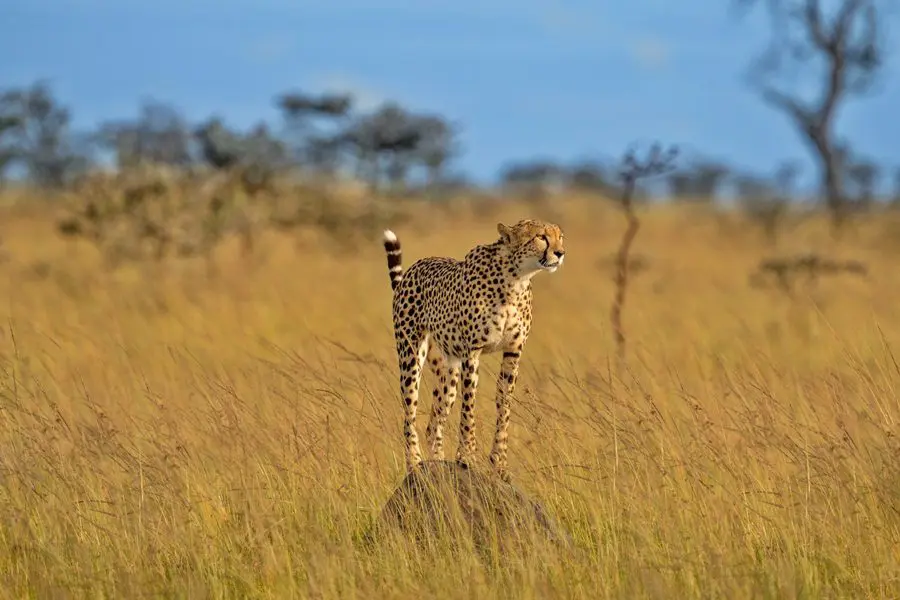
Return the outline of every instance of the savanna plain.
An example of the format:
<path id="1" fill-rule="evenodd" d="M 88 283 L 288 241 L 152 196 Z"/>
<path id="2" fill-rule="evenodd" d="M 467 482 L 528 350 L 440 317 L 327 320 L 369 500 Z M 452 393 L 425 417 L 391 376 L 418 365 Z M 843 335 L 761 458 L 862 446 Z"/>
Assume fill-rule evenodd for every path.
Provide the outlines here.
<path id="1" fill-rule="evenodd" d="M 60 237 L 50 208 L 35 206 L 2 208 L 0 282 L 0 592 L 3 597 L 377 598 L 900 598 L 900 342 L 900 226 L 892 215 L 860 216 L 840 242 L 831 241 L 824 218 L 789 221 L 777 248 L 767 244 L 756 227 L 739 214 L 693 207 L 642 207 L 623 319 L 627 340 L 626 361 L 618 363 L 609 318 L 614 289 L 612 260 L 626 222 L 612 203 L 572 196 L 537 202 L 398 202 L 392 210 L 406 265 L 433 254 L 461 258 L 472 245 L 496 240 L 496 223 L 536 217 L 558 222 L 566 233 L 567 257 L 563 269 L 535 277 L 535 324 L 523 356 L 511 424 L 510 467 L 514 483 L 542 503 L 572 536 L 568 549 L 548 543 L 517 553 L 441 547 L 398 537 L 379 545 L 365 534 L 404 475 L 402 415 L 390 314 L 391 292 L 378 228 L 348 244 L 315 229 L 263 233 L 248 256 L 229 238 L 216 249 L 214 271 L 203 261 L 170 259 L 108 268 L 88 242 Z M 763 258 L 808 252 L 862 261 L 870 272 L 798 279 L 790 291 L 750 277 Z M 486 468 L 494 421 L 494 387 L 499 357 L 483 359 L 476 417 L 481 468 Z M 422 438 L 430 407 L 430 375 L 426 375 L 418 421 Z M 456 452 L 457 405 L 446 438 L 448 454 Z"/>

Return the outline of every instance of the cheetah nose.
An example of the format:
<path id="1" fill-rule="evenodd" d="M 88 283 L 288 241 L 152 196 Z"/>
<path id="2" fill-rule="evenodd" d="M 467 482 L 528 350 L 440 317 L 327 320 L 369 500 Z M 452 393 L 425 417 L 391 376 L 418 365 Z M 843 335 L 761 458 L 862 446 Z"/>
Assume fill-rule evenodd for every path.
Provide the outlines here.
<path id="1" fill-rule="evenodd" d="M 565 251 L 560 250 L 556 250 L 555 252 L 554 250 L 554 254 L 557 258 L 561 258 L 564 256 L 565 252 Z"/>

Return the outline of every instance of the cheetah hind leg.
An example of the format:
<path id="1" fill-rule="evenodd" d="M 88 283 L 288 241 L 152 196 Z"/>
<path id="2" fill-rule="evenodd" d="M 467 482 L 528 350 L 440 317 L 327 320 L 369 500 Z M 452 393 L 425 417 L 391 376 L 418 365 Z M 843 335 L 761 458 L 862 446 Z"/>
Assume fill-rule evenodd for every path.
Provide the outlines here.
<path id="1" fill-rule="evenodd" d="M 435 378 L 433 393 L 433 400 L 431 417 L 426 432 L 426 437 L 431 460 L 444 461 L 443 431 L 456 398 L 459 383 L 460 367 L 451 363 L 437 345 L 432 342 L 429 349 L 427 363 Z"/>

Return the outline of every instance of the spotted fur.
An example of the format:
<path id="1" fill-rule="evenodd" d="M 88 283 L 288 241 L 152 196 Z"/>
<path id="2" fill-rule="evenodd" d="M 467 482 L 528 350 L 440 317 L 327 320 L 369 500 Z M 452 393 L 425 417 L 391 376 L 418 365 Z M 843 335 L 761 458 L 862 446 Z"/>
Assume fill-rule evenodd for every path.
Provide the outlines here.
<path id="1" fill-rule="evenodd" d="M 557 225 L 536 220 L 523 220 L 511 226 L 498 224 L 499 239 L 492 243 L 477 246 L 468 252 L 462 261 L 446 257 L 431 257 L 418 260 L 403 273 L 400 243 L 391 230 L 384 231 L 384 244 L 393 294 L 393 320 L 399 365 L 401 396 L 405 408 L 404 429 L 406 464 L 410 471 L 423 461 L 415 424 L 422 370 L 426 362 L 437 378 L 430 421 L 426 431 L 426 440 L 431 459 L 443 460 L 443 428 L 462 383 L 460 438 L 456 459 L 468 466 L 476 450 L 474 410 L 480 357 L 484 353 L 503 352 L 496 393 L 497 420 L 490 461 L 502 477 L 508 480 L 507 447 L 511 395 L 514 391 L 520 358 L 532 325 L 532 277 L 542 271 L 555 272 L 564 260 L 563 233 Z"/>

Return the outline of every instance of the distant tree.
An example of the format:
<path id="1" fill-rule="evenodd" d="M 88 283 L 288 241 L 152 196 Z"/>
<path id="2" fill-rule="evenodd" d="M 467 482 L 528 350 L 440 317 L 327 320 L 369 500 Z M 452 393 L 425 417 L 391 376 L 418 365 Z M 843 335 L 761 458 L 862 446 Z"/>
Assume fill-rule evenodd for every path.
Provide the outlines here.
<path id="1" fill-rule="evenodd" d="M 542 159 L 528 161 L 511 162 L 502 168 L 500 174 L 500 181 L 503 186 L 521 192 L 532 195 L 542 195 L 567 183 L 569 176 L 565 167 L 553 161 Z"/>
<path id="2" fill-rule="evenodd" d="M 719 188 L 729 173 L 729 169 L 724 165 L 715 162 L 707 161 L 697 163 L 693 166 L 694 178 L 694 191 L 697 197 L 711 202 L 716 200 L 719 192 Z"/>
<path id="3" fill-rule="evenodd" d="M 721 185 L 729 175 L 729 169 L 724 165 L 711 161 L 701 160 L 668 174 L 667 179 L 670 196 L 677 199 L 705 202 L 715 202 Z"/>
<path id="4" fill-rule="evenodd" d="M 786 199 L 790 199 L 795 194 L 797 179 L 802 171 L 802 166 L 796 161 L 786 161 L 777 166 L 774 176 L 774 181 L 776 188 Z"/>
<path id="5" fill-rule="evenodd" d="M 373 188 L 378 188 L 384 176 L 395 190 L 405 178 L 411 166 L 413 153 L 420 144 L 421 134 L 416 128 L 411 115 L 398 104 L 391 102 L 383 105 L 371 114 L 361 116 L 352 124 L 345 138 L 354 148 L 359 161 L 366 163 L 370 182 Z"/>
<path id="6" fill-rule="evenodd" d="M 596 161 L 584 161 L 571 166 L 567 171 L 567 184 L 574 189 L 597 193 L 605 194 L 614 193 L 616 190 L 616 185 L 613 180 L 615 175 L 609 173 L 607 168 L 602 164 Z"/>
<path id="7" fill-rule="evenodd" d="M 352 97 L 348 94 L 327 94 L 316 96 L 300 92 L 289 92 L 276 97 L 276 104 L 280 109 L 287 128 L 288 143 L 297 162 L 302 165 L 306 165 L 316 171 L 333 172 L 337 167 L 342 146 L 345 141 L 342 130 L 351 114 L 353 106 Z"/>
<path id="8" fill-rule="evenodd" d="M 344 146 L 344 140 L 342 136 L 328 135 L 310 135 L 306 140 L 304 158 L 306 164 L 315 171 L 324 174 L 331 175 L 335 174 L 340 165 L 341 153 Z"/>
<path id="9" fill-rule="evenodd" d="M 893 178 L 892 203 L 896 205 L 900 206 L 900 167 L 897 167 L 894 169 Z"/>
<path id="10" fill-rule="evenodd" d="M 297 119 L 301 119 L 311 116 L 321 116 L 325 115 L 335 117 L 346 116 L 352 108 L 352 97 L 348 94 L 325 94 L 317 97 L 308 95 L 301 92 L 288 92 L 278 97 L 277 104 L 284 111 L 285 116 Z"/>
<path id="11" fill-rule="evenodd" d="M 240 163 L 245 153 L 244 142 L 240 135 L 226 127 L 221 117 L 212 117 L 194 128 L 194 137 L 198 141 L 202 160 L 215 169 L 227 169 Z"/>
<path id="12" fill-rule="evenodd" d="M 820 181 L 835 233 L 841 228 L 847 213 L 844 176 L 836 151 L 840 142 L 836 139 L 835 122 L 840 107 L 849 97 L 861 95 L 869 91 L 883 68 L 883 41 L 880 36 L 879 13 L 883 18 L 888 14 L 880 0 L 836 0 L 836 9 L 826 12 L 824 0 L 766 0 L 765 4 L 772 23 L 773 35 L 768 49 L 755 64 L 751 74 L 752 82 L 766 102 L 789 116 L 817 158 L 820 174 Z M 812 100 L 805 100 L 800 90 L 810 85 L 806 75 L 813 73 L 816 60 L 822 65 L 820 90 Z M 750 6 L 757 4 L 759 0 L 736 0 L 739 5 Z"/>
<path id="13" fill-rule="evenodd" d="M 871 207 L 874 202 L 877 188 L 881 174 L 881 169 L 873 160 L 863 157 L 851 157 L 845 167 L 847 179 L 852 193 L 848 195 L 854 200 L 853 204 L 857 209 L 865 210 Z"/>
<path id="14" fill-rule="evenodd" d="M 786 208 L 786 202 L 784 196 L 780 195 L 773 185 L 771 179 L 763 175 L 744 173 L 736 175 L 733 179 L 734 185 L 740 206 L 747 217 L 761 228 L 766 240 L 771 244 L 775 244 L 778 240 L 779 226 Z"/>
<path id="15" fill-rule="evenodd" d="M 370 114 L 356 116 L 342 136 L 343 141 L 351 150 L 357 161 L 357 173 L 369 180 L 373 188 L 378 188 L 382 180 L 386 179 L 394 190 L 405 188 L 413 170 L 420 167 L 425 171 L 427 180 L 433 185 L 437 184 L 458 150 L 456 138 L 458 129 L 439 116 L 413 113 L 394 102 L 387 102 Z"/>
<path id="16" fill-rule="evenodd" d="M 292 91 L 277 97 L 276 102 L 283 114 L 290 145 L 298 162 L 314 172 L 332 175 L 350 162 L 355 165 L 356 176 L 369 182 L 373 189 L 378 189 L 385 180 L 396 190 L 407 188 L 414 173 L 421 172 L 429 186 L 436 187 L 459 150 L 457 138 L 459 128 L 439 115 L 415 113 L 395 102 L 386 102 L 371 112 L 361 113 L 353 111 L 352 95 L 346 94 L 332 94 L 317 96 Z"/>
<path id="17" fill-rule="evenodd" d="M 740 204 L 748 217 L 760 226 L 767 241 L 773 245 L 777 243 L 783 222 L 787 215 L 790 199 L 794 193 L 797 178 L 800 173 L 800 166 L 795 161 L 787 161 L 778 166 L 772 177 L 754 174 L 740 174 L 734 177 L 734 184 Z"/>
<path id="18" fill-rule="evenodd" d="M 438 192 L 449 195 L 467 193 L 477 189 L 477 184 L 475 183 L 463 173 L 459 172 L 445 173 L 437 182 L 429 185 L 430 191 Z"/>
<path id="19" fill-rule="evenodd" d="M 771 196 L 774 192 L 773 187 L 767 177 L 761 175 L 745 173 L 734 176 L 734 185 L 738 198 L 747 203 L 754 203 Z"/>
<path id="20" fill-rule="evenodd" d="M 193 162 L 191 150 L 192 132 L 187 122 L 173 106 L 154 100 L 146 100 L 141 104 L 138 117 L 133 120 L 108 121 L 100 125 L 97 138 L 100 143 L 115 153 L 117 163 L 120 168 L 127 168 L 146 163 L 167 165 L 177 167 L 186 167 Z"/>
<path id="21" fill-rule="evenodd" d="M 243 139 L 244 159 L 252 164 L 262 165 L 274 170 L 281 169 L 288 165 L 290 157 L 289 150 L 283 141 L 274 135 L 266 123 L 260 122 L 255 125 Z"/>
<path id="22" fill-rule="evenodd" d="M 415 151 L 416 157 L 426 170 L 427 186 L 433 188 L 439 186 L 445 177 L 445 172 L 448 166 L 460 150 L 457 138 L 458 128 L 440 116 L 434 115 L 421 115 L 415 117 L 415 125 L 421 136 Z"/>
<path id="23" fill-rule="evenodd" d="M 65 184 L 75 175 L 85 169 L 90 161 L 89 149 L 81 136 L 77 136 L 71 131 L 69 110 L 59 104 L 46 82 L 38 82 L 27 88 L 9 90 L 0 95 L 0 107 L 2 107 L 3 143 L 0 153 L 3 173 L 16 163 L 20 163 L 30 180 L 40 186 L 57 187 Z"/>
<path id="24" fill-rule="evenodd" d="M 22 114 L 12 96 L 8 92 L 0 95 L 0 185 L 4 184 L 8 169 L 19 156 L 20 150 L 17 146 L 17 138 L 21 124 Z"/>
<path id="25" fill-rule="evenodd" d="M 669 196 L 674 199 L 682 199 L 687 197 L 691 194 L 692 178 L 689 172 L 677 170 L 669 174 L 666 179 Z"/>
<path id="26" fill-rule="evenodd" d="M 200 147 L 200 156 L 205 163 L 216 169 L 226 169 L 240 165 L 248 166 L 253 165 L 273 172 L 286 166 L 289 162 L 289 152 L 284 143 L 273 135 L 266 124 L 261 122 L 252 128 L 249 133 L 245 134 L 229 129 L 220 117 L 212 117 L 195 128 L 193 133 Z"/>

